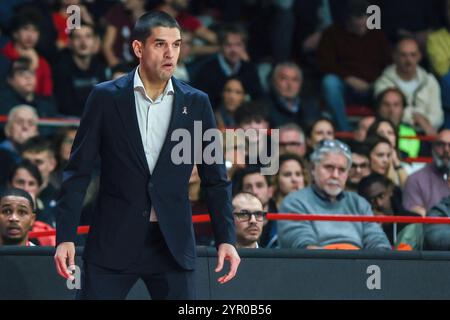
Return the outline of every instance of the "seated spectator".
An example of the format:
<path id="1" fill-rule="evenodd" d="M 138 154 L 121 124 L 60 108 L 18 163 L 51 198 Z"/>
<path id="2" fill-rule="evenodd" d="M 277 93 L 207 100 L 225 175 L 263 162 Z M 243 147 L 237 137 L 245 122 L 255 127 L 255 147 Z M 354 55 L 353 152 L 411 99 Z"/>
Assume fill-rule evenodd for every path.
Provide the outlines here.
<path id="1" fill-rule="evenodd" d="M 450 251 L 450 224 L 428 224 L 424 226 L 425 238 L 425 245 L 427 250 L 433 250 Z M 447 196 L 430 209 L 427 213 L 427 217 L 433 217 L 450 218 L 450 196 Z"/>
<path id="2" fill-rule="evenodd" d="M 352 159 L 352 163 L 347 182 L 346 189 L 350 191 L 356 192 L 359 184 L 362 179 L 367 176 L 371 173 L 369 157 L 369 149 L 365 144 L 355 141 L 351 146 Z"/>
<path id="3" fill-rule="evenodd" d="M 97 42 L 99 41 L 95 31 L 94 26 L 83 23 L 80 27 L 72 30 L 69 34 L 69 44 L 68 48 L 61 56 L 54 70 L 55 90 L 55 96 L 57 100 L 59 112 L 65 115 L 81 117 L 88 96 L 95 85 L 106 80 L 105 69 L 106 67 L 96 55 Z"/>
<path id="4" fill-rule="evenodd" d="M 56 147 L 56 152 L 55 156 L 57 160 L 57 167 L 50 176 L 50 183 L 57 189 L 59 189 L 63 179 L 63 171 L 70 157 L 71 150 L 76 134 L 78 127 L 76 126 L 71 126 L 65 127 L 58 133 L 55 143 Z"/>
<path id="5" fill-rule="evenodd" d="M 303 77 L 301 69 L 294 63 L 285 63 L 287 62 L 276 65 L 273 71 L 269 95 L 266 99 L 266 103 L 270 106 L 270 116 L 269 120 L 272 128 L 278 127 L 293 122 L 300 126 L 306 127 L 319 118 L 320 118 L 320 111 L 319 106 L 316 100 L 301 94 L 302 90 Z"/>
<path id="6" fill-rule="evenodd" d="M 293 123 L 289 123 L 284 125 L 279 128 L 279 149 L 280 155 L 287 153 L 292 153 L 296 154 L 302 158 L 305 156 L 306 150 L 306 140 L 304 132 L 302 128 L 297 125 Z"/>
<path id="7" fill-rule="evenodd" d="M 230 77 L 225 83 L 222 94 L 222 101 L 218 109 L 215 113 L 216 120 L 217 122 L 217 126 L 219 129 L 232 128 L 236 127 L 235 115 L 236 111 L 244 102 L 246 98 L 246 92 L 242 82 L 239 78 L 235 77 Z"/>
<path id="8" fill-rule="evenodd" d="M 37 166 L 30 161 L 25 159 L 15 165 L 9 173 L 8 182 L 8 186 L 14 188 L 21 189 L 25 191 L 31 195 L 36 205 L 40 202 L 39 195 L 40 189 L 42 185 L 42 177 L 40 172 Z"/>
<path id="9" fill-rule="evenodd" d="M 189 83 L 193 80 L 194 72 L 194 68 L 192 59 L 193 59 L 192 49 L 193 43 L 193 37 L 192 33 L 187 30 L 182 30 L 182 42 L 180 48 L 180 52 L 179 57 L 176 68 L 173 74 L 174 77 L 187 83 Z"/>
<path id="10" fill-rule="evenodd" d="M 38 123 L 38 116 L 35 109 L 33 107 L 26 105 L 18 105 L 9 111 L 8 120 L 4 128 L 5 132 L 6 138 L 0 145 L 0 149 L 7 150 L 13 157 L 16 163 L 21 160 L 20 149 L 21 145 L 31 138 L 39 135 L 37 123 Z"/>
<path id="11" fill-rule="evenodd" d="M 34 244 L 29 241 L 28 235 L 32 228 L 35 221 L 34 202 L 31 196 L 25 191 L 13 188 L 2 192 L 0 196 L 0 246 L 6 245 L 27 246 L 34 246 Z"/>
<path id="12" fill-rule="evenodd" d="M 93 24 L 94 22 L 94 18 L 85 5 L 81 3 L 81 0 L 57 0 L 56 3 L 57 8 L 52 14 L 53 24 L 57 32 L 57 36 L 56 47 L 60 50 L 64 49 L 68 46 L 69 42 L 69 36 L 67 32 L 67 20 L 69 17 L 67 11 L 68 7 L 73 5 L 77 6 L 80 10 L 80 20 L 86 23 Z"/>
<path id="13" fill-rule="evenodd" d="M 249 166 L 237 172 L 233 178 L 233 188 L 239 192 L 243 191 L 251 193 L 258 197 L 263 205 L 263 211 L 271 213 L 276 213 L 277 209 L 276 205 L 272 197 L 273 193 L 272 181 L 270 176 L 261 174 L 261 168 L 257 166 Z M 276 221 L 266 221 L 264 222 L 259 244 L 263 247 L 273 248 L 277 246 L 277 238 Z"/>
<path id="14" fill-rule="evenodd" d="M 42 201 L 42 212 L 42 216 L 39 217 L 39 220 L 44 222 L 55 228 L 56 223 L 56 219 L 54 211 L 56 204 L 56 199 L 58 191 L 54 186 L 50 184 L 50 175 L 55 170 L 57 162 L 56 163 L 55 152 L 51 143 L 51 142 L 44 138 L 40 137 L 35 137 L 28 140 L 22 147 L 22 157 L 30 161 L 38 167 L 42 177 L 42 184 L 40 188 L 39 197 Z"/>
<path id="15" fill-rule="evenodd" d="M 163 0 L 161 5 L 157 6 L 156 10 L 164 11 L 176 19 L 182 29 L 188 30 L 194 36 L 195 44 L 192 49 L 192 55 L 198 56 L 215 53 L 219 50 L 217 43 L 218 42 L 217 35 L 206 26 L 197 18 L 188 12 L 189 1 L 181 0 Z"/>
<path id="16" fill-rule="evenodd" d="M 109 9 L 104 18 L 106 22 L 106 28 L 102 45 L 102 50 L 109 67 L 113 67 L 120 63 L 126 63 L 135 62 L 136 58 L 132 52 L 130 44 L 130 37 L 135 23 L 140 16 L 146 12 L 145 8 L 146 4 L 146 0 L 128 0 L 118 3 Z"/>
<path id="17" fill-rule="evenodd" d="M 441 199 L 450 195 L 450 189 L 447 183 L 447 178 L 450 167 L 450 130 L 446 129 L 442 129 L 438 134 L 436 141 L 433 144 L 432 152 L 433 158 L 433 163 L 428 164 L 423 168 L 408 177 L 404 189 L 403 205 L 407 210 L 412 211 L 425 216 L 427 211 L 439 203 Z"/>
<path id="18" fill-rule="evenodd" d="M 406 153 L 409 157 L 416 157 L 419 155 L 420 147 L 420 140 L 408 139 L 401 138 L 405 136 L 411 136 L 409 137 L 417 136 L 417 134 L 413 127 L 406 124 L 402 121 L 404 113 L 407 103 L 406 98 L 402 92 L 397 88 L 389 88 L 379 93 L 375 103 L 377 116 L 383 119 L 387 119 L 391 121 L 397 129 L 397 135 L 399 138 L 398 145 L 398 149 L 402 152 Z"/>
<path id="19" fill-rule="evenodd" d="M 279 169 L 278 173 L 274 177 L 274 193 L 273 198 L 275 202 L 276 207 L 279 208 L 282 202 L 286 196 L 292 192 L 300 190 L 306 187 L 309 183 L 309 179 L 308 170 L 305 163 L 301 158 L 294 154 L 285 154 L 280 156 L 279 161 Z"/>
<path id="20" fill-rule="evenodd" d="M 420 215 L 412 212 L 408 212 L 402 205 L 402 195 L 401 190 L 397 187 L 395 187 L 391 180 L 384 176 L 377 173 L 373 173 L 362 179 L 358 188 L 358 194 L 366 199 L 371 204 L 374 215 L 407 216 L 420 217 Z M 382 227 L 391 244 L 397 247 L 402 243 L 400 238 L 396 243 L 394 240 L 394 228 L 393 223 L 382 222 Z M 417 249 L 421 250 L 423 242 L 421 238 L 419 240 L 412 243 L 403 243 L 403 245 L 409 245 L 411 249 Z M 396 234 L 398 236 L 404 228 L 409 225 L 405 223 L 397 223 Z M 420 238 L 420 233 L 416 235 Z"/>
<path id="21" fill-rule="evenodd" d="M 332 113 L 333 119 L 336 123 L 339 131 L 351 131 L 351 127 L 347 119 L 346 110 L 346 104 L 353 103 L 370 105 L 372 92 L 371 88 L 373 83 L 380 75 L 390 60 L 389 44 L 381 30 L 368 30 L 367 25 L 367 17 L 366 12 L 369 5 L 366 1 L 354 0 L 347 1 L 346 14 L 343 25 L 335 23 L 323 32 L 319 45 L 317 56 L 319 67 L 324 76 L 322 83 L 322 91 L 327 109 Z"/>
<path id="22" fill-rule="evenodd" d="M 367 136 L 367 132 L 368 128 L 372 125 L 375 120 L 375 116 L 366 116 L 359 120 L 357 127 L 354 132 L 354 140 L 358 141 L 359 142 L 364 142 Z"/>
<path id="23" fill-rule="evenodd" d="M 261 235 L 266 214 L 263 210 L 261 201 L 253 194 L 245 192 L 240 192 L 232 199 L 233 212 L 236 230 L 236 248 L 259 248 L 258 241 Z"/>
<path id="24" fill-rule="evenodd" d="M 207 62 L 199 69 L 196 77 L 193 82 L 194 86 L 205 92 L 209 95 L 213 109 L 217 109 L 220 103 L 221 92 L 228 77 L 235 76 L 239 78 L 248 92 L 252 99 L 257 99 L 261 97 L 262 93 L 262 89 L 256 67 L 251 61 L 246 50 L 247 33 L 241 26 L 235 25 L 231 25 L 226 27 L 221 31 L 219 39 L 220 47 L 220 52 Z"/>
<path id="25" fill-rule="evenodd" d="M 306 142 L 310 152 L 316 147 L 319 142 L 326 139 L 330 140 L 334 139 L 335 129 L 334 125 L 331 120 L 325 118 L 321 118 L 315 122 L 309 127 L 307 129 L 307 137 Z"/>
<path id="26" fill-rule="evenodd" d="M 36 81 L 37 77 L 31 66 L 30 60 L 27 58 L 19 58 L 11 63 L 7 78 L 7 86 L 0 90 L 0 114 L 7 115 L 14 106 L 24 104 L 29 105 L 35 108 L 40 117 L 51 117 L 57 115 L 56 107 L 51 99 L 35 94 L 37 82 Z"/>
<path id="27" fill-rule="evenodd" d="M 229 129 L 223 132 L 223 149 L 225 164 L 227 171 L 227 175 L 229 179 L 233 178 L 235 172 L 245 167 L 247 163 L 246 159 L 248 151 L 246 148 L 250 148 L 249 147 L 246 141 L 245 132 L 238 132 Z"/>
<path id="28" fill-rule="evenodd" d="M 11 62 L 24 57 L 30 61 L 30 69 L 35 75 L 36 80 L 36 85 L 33 89 L 36 94 L 39 95 L 48 97 L 52 95 L 53 89 L 52 72 L 49 64 L 44 57 L 40 56 L 36 50 L 36 46 L 40 36 L 40 18 L 34 14 L 28 13 L 20 14 L 13 18 L 11 30 L 12 34 L 12 40 L 7 43 L 0 51 L 0 53 L 7 57 Z"/>
<path id="29" fill-rule="evenodd" d="M 392 148 L 389 167 L 387 175 L 395 184 L 397 186 L 403 187 L 406 181 L 408 174 L 401 162 L 404 156 L 397 148 L 399 138 L 398 137 L 398 131 L 390 120 L 386 119 L 376 119 L 375 121 L 368 130 L 367 135 L 369 142 L 372 137 L 379 135 L 378 136 L 386 138 L 389 142 Z M 375 154 L 371 152 L 373 156 Z"/>
<path id="30" fill-rule="evenodd" d="M 450 129 L 450 0 L 442 1 L 444 8 L 443 12 L 444 12 L 446 23 L 446 25 L 440 29 L 433 32 L 429 35 L 427 42 L 427 51 L 430 64 L 434 72 L 440 80 L 441 86 L 443 108 L 445 115 L 445 127 Z"/>
<path id="31" fill-rule="evenodd" d="M 414 39 L 406 38 L 399 41 L 396 46 L 394 54 L 394 64 L 386 68 L 381 76 L 377 80 L 375 84 L 375 97 L 388 88 L 396 88 L 400 89 L 407 99 L 407 106 L 404 110 L 403 117 L 403 122 L 414 127 L 428 135 L 433 135 L 443 122 L 443 113 L 441 101 L 441 94 L 439 84 L 434 76 L 418 65 L 422 57 L 417 43 Z"/>
<path id="32" fill-rule="evenodd" d="M 337 140 L 323 140 L 311 155 L 313 185 L 289 194 L 283 201 L 280 208 L 280 212 L 311 214 L 337 214 L 373 216 L 370 205 L 366 200 L 355 193 L 344 190 L 351 165 L 351 152 L 348 146 Z M 388 239 L 379 225 L 375 223 L 347 222 L 303 221 L 278 221 L 278 234 L 281 247 L 290 248 L 315 249 L 328 248 L 375 249 L 387 250 L 391 248 Z"/>

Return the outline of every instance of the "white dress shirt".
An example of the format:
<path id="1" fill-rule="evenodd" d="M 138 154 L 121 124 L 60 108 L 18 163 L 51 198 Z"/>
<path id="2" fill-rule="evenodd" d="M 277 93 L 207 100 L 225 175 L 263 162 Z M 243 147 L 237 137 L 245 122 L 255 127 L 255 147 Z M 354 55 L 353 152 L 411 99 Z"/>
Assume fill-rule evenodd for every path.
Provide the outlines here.
<path id="1" fill-rule="evenodd" d="M 136 111 L 139 129 L 146 158 L 150 173 L 153 173 L 157 161 L 166 137 L 172 112 L 174 97 L 174 89 L 170 78 L 162 94 L 153 100 L 148 96 L 140 76 L 138 66 L 134 76 L 134 92 Z M 152 205 L 150 217 L 150 221 L 157 221 L 156 213 Z"/>

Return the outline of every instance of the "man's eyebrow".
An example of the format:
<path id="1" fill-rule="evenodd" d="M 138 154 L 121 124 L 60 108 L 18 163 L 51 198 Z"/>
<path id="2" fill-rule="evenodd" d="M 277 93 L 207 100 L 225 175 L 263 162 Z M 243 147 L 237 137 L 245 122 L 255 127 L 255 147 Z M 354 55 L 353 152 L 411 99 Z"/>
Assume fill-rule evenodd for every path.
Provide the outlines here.
<path id="1" fill-rule="evenodd" d="M 153 41 L 158 42 L 168 42 L 166 41 L 168 40 L 164 39 L 157 38 Z M 178 39 L 173 42 L 181 42 L 182 40 L 183 39 Z"/>

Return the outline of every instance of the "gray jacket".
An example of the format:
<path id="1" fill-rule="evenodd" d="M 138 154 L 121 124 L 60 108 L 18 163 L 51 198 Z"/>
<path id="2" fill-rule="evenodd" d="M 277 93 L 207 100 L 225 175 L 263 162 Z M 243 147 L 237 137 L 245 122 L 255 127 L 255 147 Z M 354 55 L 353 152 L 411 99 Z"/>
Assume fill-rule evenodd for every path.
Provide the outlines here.
<path id="1" fill-rule="evenodd" d="M 426 247 L 431 250 L 450 250 L 450 224 L 425 224 L 424 226 Z M 426 214 L 431 217 L 450 217 L 450 196 L 444 198 Z"/>
<path id="2" fill-rule="evenodd" d="M 377 249 L 390 250 L 391 246 L 385 234 L 380 226 L 376 223 L 352 222 L 305 221 L 278 221 L 278 236 L 281 247 L 292 248 L 305 248 L 310 245 L 323 246 L 339 243 L 345 243 L 355 245 L 362 249 Z M 366 200 L 355 193 L 344 191 L 338 198 L 337 202 L 330 202 L 311 187 L 308 187 L 290 194 L 282 202 L 279 212 L 288 213 L 315 214 L 325 214 L 336 215 L 340 214 L 357 215 L 373 215 L 370 205 Z"/>

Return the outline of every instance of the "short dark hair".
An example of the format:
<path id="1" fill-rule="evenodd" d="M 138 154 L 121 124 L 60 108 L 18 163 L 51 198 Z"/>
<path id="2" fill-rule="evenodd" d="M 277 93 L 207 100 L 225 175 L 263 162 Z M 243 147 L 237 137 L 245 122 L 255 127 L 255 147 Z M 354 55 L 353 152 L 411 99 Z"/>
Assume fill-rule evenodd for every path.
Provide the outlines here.
<path id="1" fill-rule="evenodd" d="M 81 29 L 79 28 L 85 27 L 91 28 L 91 31 L 92 29 L 94 35 L 98 35 L 98 31 L 96 25 L 82 20 L 80 24 L 80 27 L 78 28 L 73 28 L 69 30 L 69 35 L 68 33 L 69 38 L 73 38 L 73 36 L 76 30 Z"/>
<path id="2" fill-rule="evenodd" d="M 218 35 L 218 41 L 221 46 L 223 46 L 229 34 L 240 34 L 244 43 L 247 43 L 248 35 L 247 31 L 241 24 L 235 23 L 230 23 L 225 25 L 219 30 Z"/>
<path id="3" fill-rule="evenodd" d="M 14 178 L 14 177 L 19 169 L 25 169 L 32 177 L 36 179 L 37 182 L 39 187 L 41 187 L 43 182 L 42 176 L 37 166 L 27 159 L 23 159 L 23 160 L 14 166 L 11 170 L 9 174 L 8 180 L 11 185 Z"/>
<path id="4" fill-rule="evenodd" d="M 30 6 L 25 6 L 16 14 L 15 14 L 11 20 L 11 25 L 10 29 L 12 33 L 17 31 L 26 26 L 31 25 L 35 27 L 39 32 L 41 28 L 42 16 L 40 12 L 37 9 Z"/>
<path id="5" fill-rule="evenodd" d="M 143 42 L 151 35 L 153 29 L 157 27 L 176 28 L 181 32 L 181 28 L 178 23 L 173 17 L 166 13 L 161 11 L 151 11 L 146 13 L 139 17 L 135 24 L 134 28 L 131 35 L 131 41 L 136 40 Z"/>
<path id="6" fill-rule="evenodd" d="M 29 139 L 22 145 L 20 149 L 22 154 L 25 152 L 38 153 L 46 151 L 50 152 L 54 157 L 55 155 L 55 147 L 53 144 L 53 142 L 44 137 L 40 136 L 36 136 Z"/>
<path id="7" fill-rule="evenodd" d="M 28 200 L 29 203 L 33 212 L 35 211 L 35 207 L 34 202 L 32 197 L 29 193 L 24 190 L 16 188 L 7 188 L 7 189 L 1 192 L 0 195 L 0 202 L 4 197 L 13 196 L 22 197 Z"/>
<path id="8" fill-rule="evenodd" d="M 361 142 L 357 141 L 351 141 L 351 142 L 349 145 L 350 148 L 352 153 L 367 157 L 368 159 L 370 154 L 369 149 L 367 145 Z"/>
<path id="9" fill-rule="evenodd" d="M 361 179 L 358 185 L 358 191 L 357 189 L 358 194 L 366 199 L 368 199 L 367 189 L 371 186 L 376 183 L 380 183 L 381 184 L 387 188 L 395 186 L 391 179 L 385 176 L 374 172 L 369 175 Z"/>
<path id="10" fill-rule="evenodd" d="M 407 99 L 405 95 L 399 88 L 395 87 L 391 87 L 382 91 L 376 96 L 375 101 L 375 108 L 377 112 L 377 114 L 379 110 L 382 102 L 385 96 L 389 93 L 394 92 L 401 96 L 403 108 L 405 108 L 407 104 Z"/>
<path id="11" fill-rule="evenodd" d="M 310 138 L 313 130 L 314 128 L 319 122 L 324 121 L 329 123 L 332 127 L 335 133 L 336 131 L 336 127 L 334 123 L 330 118 L 324 117 L 320 117 L 312 123 L 307 126 L 305 131 L 306 137 Z"/>
<path id="12" fill-rule="evenodd" d="M 260 101 L 252 101 L 243 103 L 241 107 L 236 110 L 235 115 L 236 124 L 240 125 L 244 123 L 248 123 L 252 121 L 260 122 L 263 121 L 268 121 L 268 117 L 269 113 L 268 110 L 268 106 L 264 103 Z"/>
<path id="13" fill-rule="evenodd" d="M 17 72 L 28 71 L 32 71 L 31 64 L 31 60 L 27 57 L 19 57 L 19 58 L 11 62 L 10 63 L 8 71 L 7 76 L 10 79 L 14 78 L 14 77 Z"/>
<path id="14" fill-rule="evenodd" d="M 233 189 L 233 194 L 236 194 L 238 192 L 242 192 L 244 184 L 244 180 L 246 176 L 253 174 L 259 174 L 261 175 L 265 178 L 266 182 L 269 187 L 272 185 L 271 177 L 268 175 L 262 175 L 261 171 L 262 167 L 258 165 L 249 165 L 247 166 L 234 172 L 233 183 L 235 183 L 235 187 Z"/>

